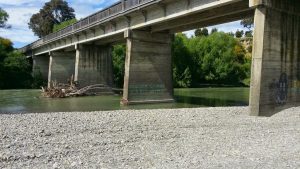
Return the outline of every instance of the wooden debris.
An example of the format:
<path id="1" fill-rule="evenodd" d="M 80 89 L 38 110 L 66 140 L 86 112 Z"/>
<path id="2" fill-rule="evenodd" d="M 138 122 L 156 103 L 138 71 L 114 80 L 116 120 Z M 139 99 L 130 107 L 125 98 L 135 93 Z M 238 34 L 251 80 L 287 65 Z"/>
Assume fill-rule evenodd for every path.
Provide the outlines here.
<path id="1" fill-rule="evenodd" d="M 50 87 L 44 88 L 43 86 L 42 89 L 42 95 L 43 97 L 54 98 L 61 98 L 72 97 L 85 96 L 94 95 L 96 94 L 95 91 L 107 91 L 112 92 L 112 89 L 105 85 L 101 84 L 96 84 L 84 87 L 79 89 L 77 84 L 72 80 L 71 79 L 70 84 L 64 84 L 55 82 L 57 81 L 53 81 L 50 83 Z"/>

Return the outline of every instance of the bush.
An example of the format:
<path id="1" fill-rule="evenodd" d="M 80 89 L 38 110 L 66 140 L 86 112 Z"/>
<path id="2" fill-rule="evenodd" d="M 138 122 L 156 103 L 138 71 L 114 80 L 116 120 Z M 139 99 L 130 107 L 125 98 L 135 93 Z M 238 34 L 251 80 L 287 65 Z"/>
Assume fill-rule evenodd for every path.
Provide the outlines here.
<path id="1" fill-rule="evenodd" d="M 2 65 L 1 78 L 2 83 L 1 84 L 0 88 L 5 89 L 10 89 L 27 88 L 31 88 L 32 79 L 31 72 L 31 66 L 29 62 L 26 58 L 25 56 L 20 53 L 15 51 L 8 54 L 8 55 L 4 60 Z"/>
<path id="2" fill-rule="evenodd" d="M 114 84 L 119 88 L 123 88 L 124 81 L 125 67 L 126 48 L 126 46 L 124 45 L 115 45 L 113 48 L 113 66 L 114 80 Z"/>
<path id="3" fill-rule="evenodd" d="M 68 26 L 73 24 L 77 22 L 77 20 L 75 17 L 74 19 L 68 20 L 63 22 L 59 24 L 55 24 L 53 27 L 53 28 L 52 32 L 56 32 L 65 28 L 68 27 Z"/>

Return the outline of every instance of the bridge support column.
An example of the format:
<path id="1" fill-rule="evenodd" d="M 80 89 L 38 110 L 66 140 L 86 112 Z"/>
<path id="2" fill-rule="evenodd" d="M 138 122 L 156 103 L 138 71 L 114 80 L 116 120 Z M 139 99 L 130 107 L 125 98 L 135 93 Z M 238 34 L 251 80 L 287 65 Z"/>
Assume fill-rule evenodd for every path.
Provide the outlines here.
<path id="1" fill-rule="evenodd" d="M 127 49 L 125 65 L 124 90 L 123 95 L 122 104 L 126 104 L 160 102 L 168 102 L 173 101 L 172 71 L 171 64 L 171 35 L 168 33 L 152 33 L 145 31 L 133 31 L 129 30 L 125 32 L 125 38 L 127 38 Z"/>
<path id="2" fill-rule="evenodd" d="M 69 81 L 73 79 L 71 79 L 72 75 L 74 76 L 75 68 L 75 53 L 73 52 L 51 52 L 50 55 L 49 68 L 48 83 L 48 87 L 50 87 L 50 83 L 51 81 L 55 81 L 59 83 L 69 83 Z"/>
<path id="3" fill-rule="evenodd" d="M 79 84 L 79 86 L 84 87 L 89 85 L 100 84 L 106 85 L 110 87 L 112 87 L 113 83 L 112 56 L 112 47 L 110 46 L 87 45 L 86 45 L 76 45 L 76 52 L 75 75 L 75 79 Z"/>
<path id="4" fill-rule="evenodd" d="M 294 106 L 300 106 L 300 0 L 290 0 L 286 1 L 280 0 L 267 0 L 263 1 L 251 0 L 249 5 L 256 8 L 253 53 L 250 101 L 250 107 L 251 115 L 270 116 L 284 109 Z"/>
<path id="5" fill-rule="evenodd" d="M 47 55 L 42 55 L 40 56 L 33 56 L 33 75 L 36 75 L 41 74 L 41 75 L 43 79 L 43 80 L 47 81 L 48 79 L 49 62 L 49 56 Z"/>

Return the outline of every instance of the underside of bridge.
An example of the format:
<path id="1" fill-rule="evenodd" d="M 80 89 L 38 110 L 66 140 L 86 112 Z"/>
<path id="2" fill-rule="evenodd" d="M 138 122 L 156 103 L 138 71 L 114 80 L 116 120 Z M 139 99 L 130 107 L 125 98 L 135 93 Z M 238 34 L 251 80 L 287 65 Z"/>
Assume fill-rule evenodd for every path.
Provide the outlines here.
<path id="1" fill-rule="evenodd" d="M 34 69 L 40 69 L 45 79 L 49 73 L 48 79 L 63 82 L 73 75 L 75 80 L 82 86 L 101 83 L 113 87 L 112 58 L 111 46 L 118 42 L 126 43 L 127 48 L 125 66 L 124 89 L 122 103 L 126 104 L 173 101 L 171 42 L 174 33 L 238 20 L 255 16 L 254 41 L 252 72 L 251 78 L 250 111 L 251 115 L 269 116 L 287 107 L 299 105 L 300 97 L 300 11 L 300 5 L 298 0 L 283 1 L 279 0 L 207 0 L 203 1 L 195 0 L 162 0 L 140 9 L 136 10 L 121 17 L 113 19 L 99 26 L 95 26 L 67 38 L 51 42 L 35 49 L 38 56 L 34 56 Z M 48 52 L 51 48 L 50 58 Z"/>

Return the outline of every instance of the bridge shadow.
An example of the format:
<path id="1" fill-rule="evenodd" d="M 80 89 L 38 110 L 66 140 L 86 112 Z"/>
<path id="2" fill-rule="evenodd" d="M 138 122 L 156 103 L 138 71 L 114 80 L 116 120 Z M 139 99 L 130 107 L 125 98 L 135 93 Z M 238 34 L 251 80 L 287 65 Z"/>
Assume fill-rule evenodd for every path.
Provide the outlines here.
<path id="1" fill-rule="evenodd" d="M 211 98 L 200 97 L 190 96 L 175 96 L 175 99 L 177 103 L 183 103 L 195 105 L 203 107 L 222 107 L 239 106 L 247 106 L 249 105 L 248 101 L 238 100 L 225 99 Z"/>

